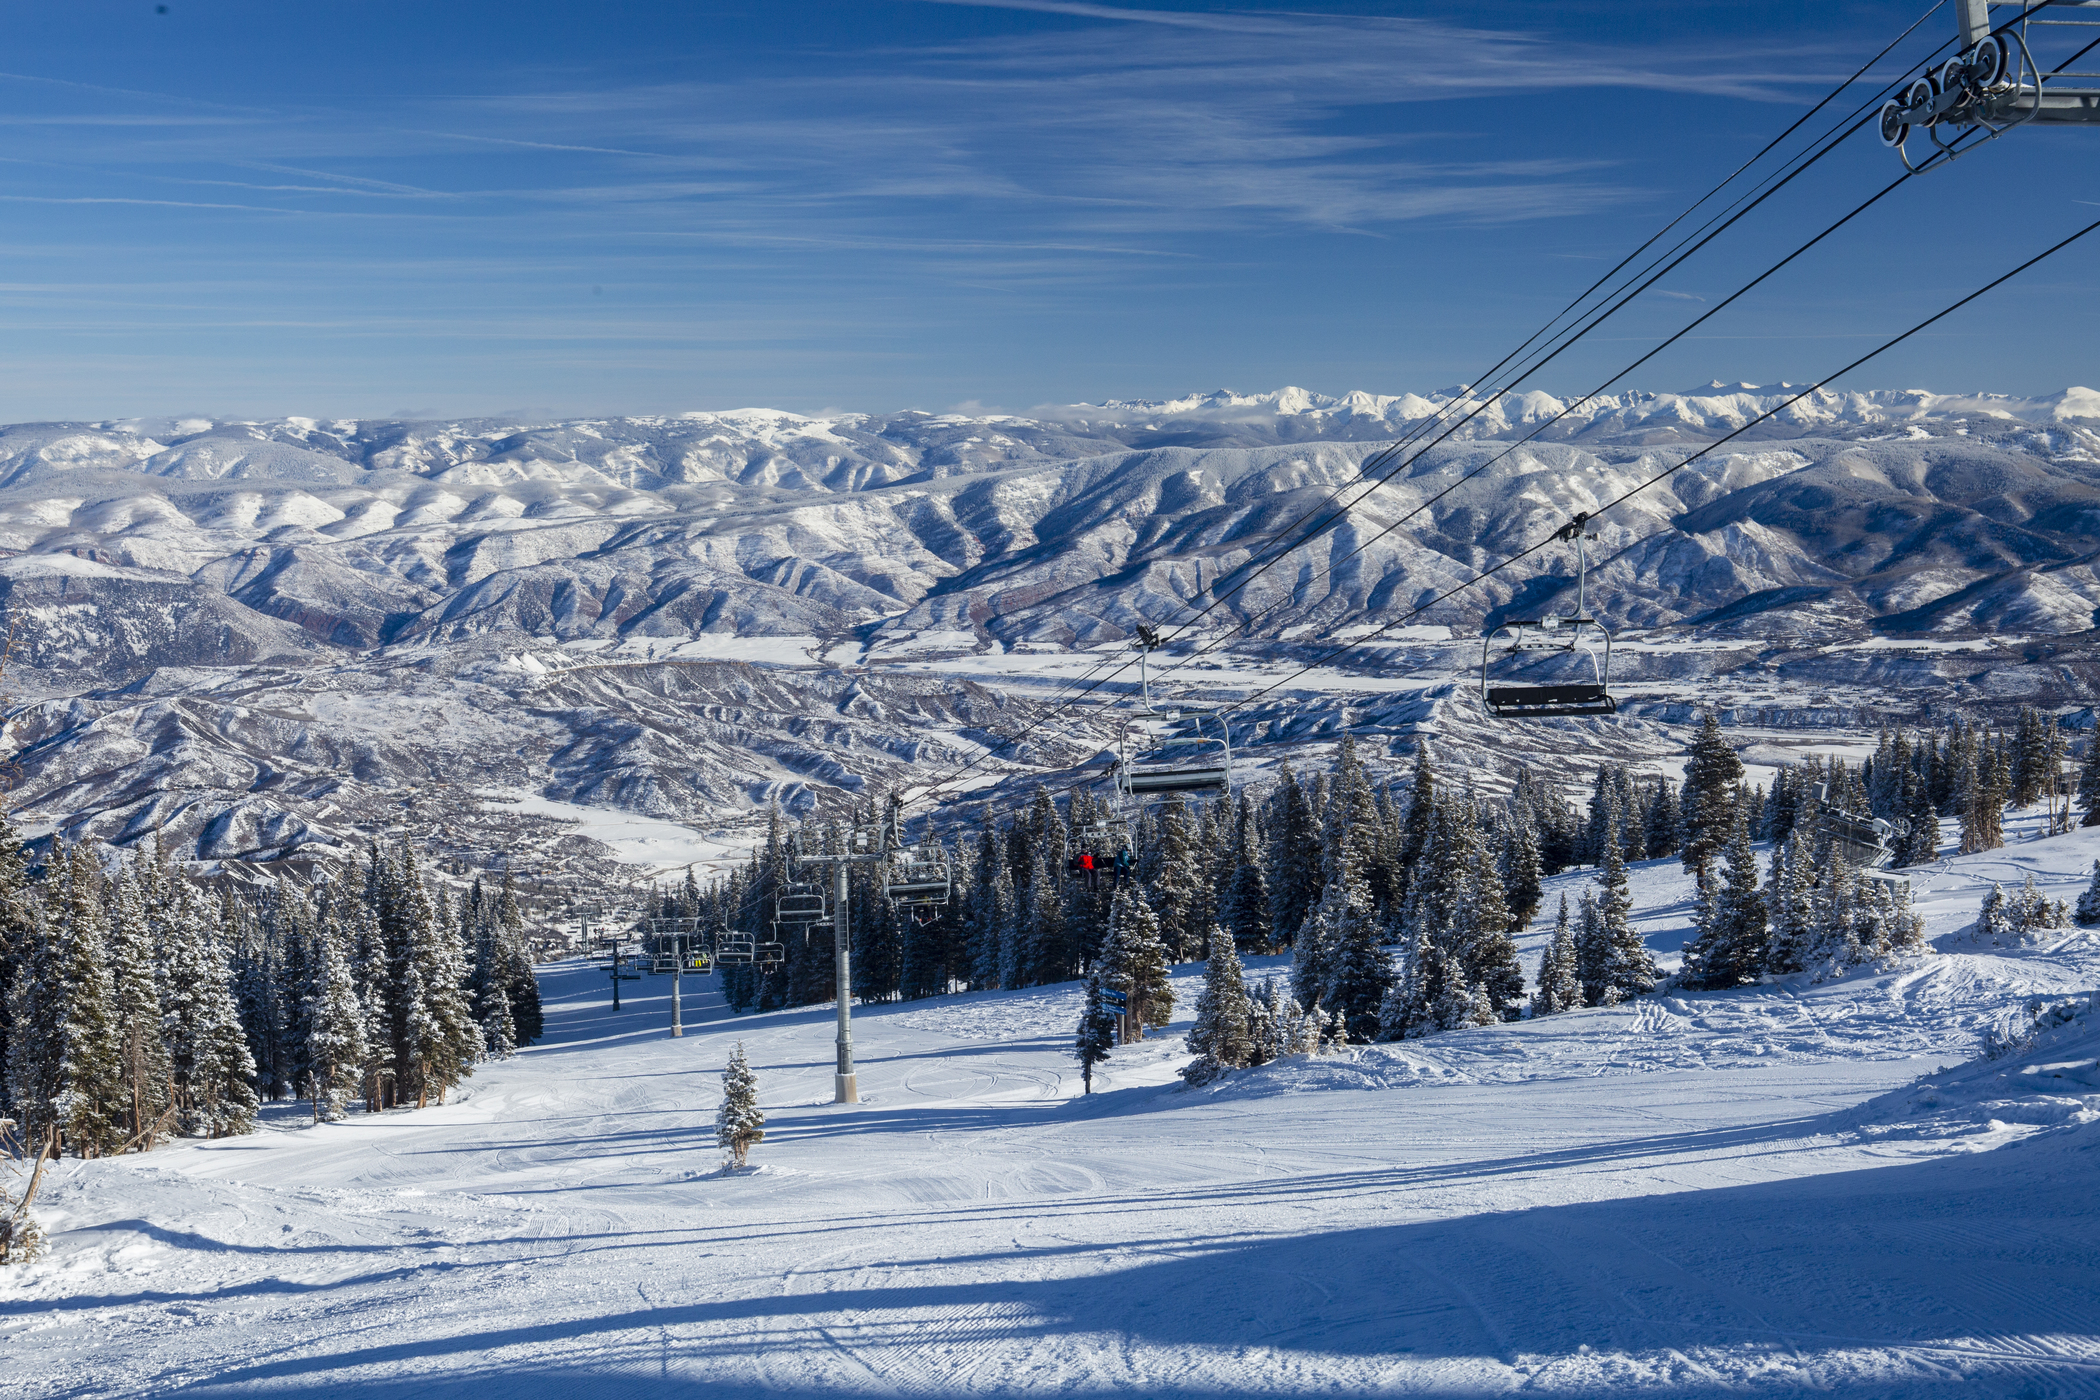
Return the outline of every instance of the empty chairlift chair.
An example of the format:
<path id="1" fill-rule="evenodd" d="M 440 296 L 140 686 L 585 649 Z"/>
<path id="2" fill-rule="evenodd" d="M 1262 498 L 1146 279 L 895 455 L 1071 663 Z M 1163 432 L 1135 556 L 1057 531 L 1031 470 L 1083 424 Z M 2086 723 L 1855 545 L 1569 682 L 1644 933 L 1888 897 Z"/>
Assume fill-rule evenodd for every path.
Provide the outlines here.
<path id="1" fill-rule="evenodd" d="M 1618 703 L 1610 688 L 1611 633 L 1588 612 L 1586 592 L 1588 515 L 1579 513 L 1556 537 L 1576 544 L 1578 559 L 1576 612 L 1572 615 L 1505 621 L 1484 636 L 1481 669 L 1482 699 L 1488 711 L 1500 718 L 1594 717 L 1617 714 Z M 1519 658 L 1541 653 L 1582 654 L 1589 659 L 1590 680 L 1548 684 L 1519 684 L 1497 679 L 1493 674 Z"/>

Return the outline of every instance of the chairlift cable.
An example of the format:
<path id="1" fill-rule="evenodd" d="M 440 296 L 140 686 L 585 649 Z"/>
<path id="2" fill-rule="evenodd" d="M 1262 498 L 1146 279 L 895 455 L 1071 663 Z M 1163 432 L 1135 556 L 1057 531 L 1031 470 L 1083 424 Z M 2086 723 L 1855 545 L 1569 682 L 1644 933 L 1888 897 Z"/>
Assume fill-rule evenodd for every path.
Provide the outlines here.
<path id="1" fill-rule="evenodd" d="M 1909 180 L 1936 167 L 1937 155 L 1932 162 L 1905 172 L 1654 347 L 1606 378 L 1588 393 L 1568 401 L 1563 409 L 1473 468 L 1380 531 L 1316 572 L 1307 582 L 1315 582 L 1328 577 L 1396 529 L 1536 439 L 1583 404 L 1595 398 L 1793 262 Z M 1219 648 L 1223 638 L 1214 640 L 1168 667 L 1166 674 Z M 1255 626 L 1262 616 L 1282 606 L 1281 602 L 1252 616 L 1236 631 Z M 1966 139 L 1972 133 L 1964 133 L 1954 144 Z"/>
<path id="2" fill-rule="evenodd" d="M 1823 388 L 1827 384 L 1846 375 L 2100 228 L 2097 219 L 2003 274 L 1752 419 L 1698 451 L 1588 512 L 1593 519 L 1620 505 Z M 1404 625 L 1442 602 L 1485 581 L 1558 539 L 1557 531 L 1468 580 L 1458 584 L 1366 637 L 1341 644 L 1260 691 L 1222 706 L 1221 713 L 1237 709 L 1261 699 L 1338 656 L 1365 645 L 1393 627 Z"/>
<path id="3" fill-rule="evenodd" d="M 1820 139 L 1812 154 L 1800 154 L 1787 163 L 1796 167 L 1781 176 L 1771 176 L 1729 207 L 1734 212 L 1726 214 L 1725 222 L 1720 222 L 1717 228 L 1713 219 L 1693 235 L 1696 240 L 1688 250 L 1683 242 L 1663 256 L 1669 261 L 1658 269 L 1654 263 L 1637 275 L 1647 278 L 1629 290 L 1623 288 L 1613 294 L 1615 300 L 1601 311 L 1596 311 L 1589 323 L 1564 333 L 1569 337 L 1549 353 L 1524 368 L 1512 382 L 1480 403 L 1465 417 L 1421 449 L 1424 453 L 1490 406 L 1514 387 L 1514 384 L 1539 369 L 1582 337 L 1593 330 L 1612 314 L 1621 309 L 1629 302 L 1840 145 L 1871 119 L 1871 109 L 1881 99 L 1879 92 L 1860 106 L 1851 116 L 1843 120 Z M 1697 317 L 1668 338 L 1605 380 L 1593 391 L 1577 399 L 1569 400 L 1560 413 L 1540 424 L 1523 438 L 1514 442 L 1424 501 L 1381 530 L 1315 576 L 1316 578 L 1331 576 L 1335 568 L 1353 558 L 1409 521 L 1430 508 L 1453 491 L 1475 478 L 1516 450 L 1537 437 L 1581 405 L 1598 395 L 1619 379 L 1635 370 L 1837 231 L 1913 176 L 1933 167 L 1941 159 L 1951 159 L 1951 156 L 1939 157 L 1915 170 L 1907 170 L 1881 190 L 1799 246 L 1752 280 L 1736 290 L 1730 296 Z M 1314 537 L 1422 454 L 1419 451 L 1407 460 L 1396 465 L 1378 481 L 1371 484 L 1370 490 L 1342 510 L 1322 521 L 1309 532 L 1293 542 L 1281 553 L 1265 562 L 1228 592 L 1215 595 L 1211 602 L 1190 619 L 1179 626 L 1162 643 L 1169 643 L 1199 621 L 1221 603 L 1232 597 L 1293 551 Z M 1013 736 L 1001 740 L 1005 746 L 1018 742 L 1131 665 L 1129 660 L 1119 665 L 1087 686 L 1082 691 L 1056 704 L 1048 712 Z M 1174 662 L 1161 673 L 1162 677 L 1172 674 L 1176 669 L 1221 647 L 1232 637 L 1255 625 L 1263 614 L 1274 611 L 1274 608 L 1268 608 L 1235 625 L 1223 635 L 1206 643 L 1189 655 Z M 921 796 L 930 799 L 989 756 L 989 750 L 928 785 Z M 1371 463 L 1386 460 L 1407 446 L 1413 439 L 1404 439 L 1383 451 L 1368 462 L 1363 470 L 1368 471 Z M 1362 484 L 1363 477 L 1341 488 L 1320 507 L 1313 508 L 1286 529 L 1293 528 L 1339 497 L 1340 493 L 1352 486 Z M 1844 86 L 1849 86 L 1858 76 L 1849 79 L 1837 91 L 1842 91 Z M 1829 96 L 1816 105 L 1818 110 L 1830 100 Z M 1631 255 L 1619 265 L 1623 268 L 1635 255 Z M 1711 197 L 1711 193 L 1695 203 L 1693 207 Z M 1789 133 L 1802 123 L 1798 121 L 1789 129 Z M 1877 55 L 1874 61 L 1878 62 L 1888 49 L 1883 50 L 1883 55 Z M 1900 77 L 1893 86 L 1907 80 Z M 1672 227 L 1686 215 L 1672 221 Z M 1931 11 L 1917 22 L 1922 23 L 1924 18 L 1929 18 Z M 1586 292 L 1578 302 L 1590 295 Z M 1433 425 L 1435 419 L 1424 420 Z M 1390 627 L 1400 624 L 1392 623 L 1385 626 Z M 1092 669 L 1099 672 L 1099 665 Z M 1744 199 L 1750 200 L 1746 205 Z M 1649 244 L 1655 241 L 1652 237 Z M 1772 183 L 1777 178 L 1777 183 Z"/>

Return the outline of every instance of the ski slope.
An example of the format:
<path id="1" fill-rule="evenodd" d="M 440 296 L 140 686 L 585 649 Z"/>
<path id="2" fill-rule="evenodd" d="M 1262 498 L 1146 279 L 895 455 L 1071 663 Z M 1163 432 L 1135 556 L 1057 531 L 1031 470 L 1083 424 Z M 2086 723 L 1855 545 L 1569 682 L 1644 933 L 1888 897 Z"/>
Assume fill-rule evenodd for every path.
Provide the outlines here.
<path id="1" fill-rule="evenodd" d="M 614 1014 L 604 970 L 573 962 L 544 968 L 549 1037 L 514 1060 L 481 1068 L 456 1103 L 315 1127 L 286 1106 L 256 1135 L 59 1168 L 42 1201 L 53 1253 L 0 1282 L 0 1396 L 314 1396 L 489 1399 L 794 1395 L 1223 1394 L 2100 1395 L 2100 1016 L 2073 1018 L 2019 1056 L 1976 1062 L 1981 1039 L 2100 984 L 2100 936 L 2075 930 L 2021 947 L 1978 948 L 1963 931 L 1990 880 L 2034 868 L 2053 897 L 2074 895 L 2100 846 L 2099 829 L 1944 861 L 1918 882 L 1938 954 L 1828 982 L 1674 996 L 1247 1071 L 1198 1092 L 1179 1087 L 1179 1029 L 1113 1055 L 1086 1098 L 1067 1050 L 1080 996 L 1075 985 L 860 1009 L 855 1018 L 864 1104 L 831 1106 L 832 1019 L 825 1008 L 735 1018 L 688 980 L 684 1039 L 668 1039 L 668 978 L 628 982 Z M 721 1063 L 740 1040 L 757 1068 L 770 1125 L 749 1172 L 724 1176 L 711 1134 Z M 1684 939 L 1686 881 L 1672 862 L 1634 868 L 1644 930 L 1665 959 Z M 1200 968 L 1176 978 L 1185 1015 Z"/>

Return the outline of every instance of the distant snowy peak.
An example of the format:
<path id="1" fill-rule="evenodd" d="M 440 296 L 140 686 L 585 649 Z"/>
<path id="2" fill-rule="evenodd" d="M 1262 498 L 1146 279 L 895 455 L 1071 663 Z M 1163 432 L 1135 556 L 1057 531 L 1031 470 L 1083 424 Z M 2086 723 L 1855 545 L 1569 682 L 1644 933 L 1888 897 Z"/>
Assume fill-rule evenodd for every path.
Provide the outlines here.
<path id="1" fill-rule="evenodd" d="M 1718 380 L 1684 392 L 1629 391 L 1572 402 L 1540 391 L 1513 392 L 1491 401 L 1464 385 L 1422 394 L 1383 395 L 1357 391 L 1334 397 L 1293 386 L 1254 395 L 1223 389 L 1166 400 L 1116 400 L 1034 411 L 1038 419 L 1105 425 L 1170 420 L 1240 424 L 1298 418 L 1407 424 L 1441 413 L 1456 417 L 1479 410 L 1474 424 L 1482 435 L 1565 416 L 1581 425 L 1674 426 L 1700 430 L 1730 429 L 1781 406 L 1802 391 L 1799 385 L 1724 384 Z M 1823 425 L 1873 425 L 1952 420 L 1974 417 L 2034 423 L 2100 419 L 2100 391 L 2074 386 L 2052 395 L 2030 398 L 1993 394 L 1939 394 L 1924 390 L 1840 391 L 1820 388 L 1783 410 L 1782 420 L 1805 429 Z"/>

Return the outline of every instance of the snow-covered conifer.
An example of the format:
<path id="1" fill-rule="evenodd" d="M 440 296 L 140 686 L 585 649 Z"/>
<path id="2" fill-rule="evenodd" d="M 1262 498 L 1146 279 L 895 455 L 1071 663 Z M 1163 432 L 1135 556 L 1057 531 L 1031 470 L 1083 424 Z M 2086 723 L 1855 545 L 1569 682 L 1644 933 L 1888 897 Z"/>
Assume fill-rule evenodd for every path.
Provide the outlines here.
<path id="1" fill-rule="evenodd" d="M 370 1051 L 367 1039 L 367 1014 L 357 995 L 355 979 L 343 946 L 343 934 L 326 920 L 316 931 L 316 968 L 306 1013 L 308 1036 L 305 1057 L 316 1115 L 328 1122 L 344 1118 L 347 1102 L 362 1082 Z"/>
<path id="2" fill-rule="evenodd" d="M 1814 879 L 1815 875 L 1807 832 L 1797 826 L 1773 851 L 1764 896 L 1769 932 L 1766 959 L 1767 970 L 1778 975 L 1804 971 L 1815 935 Z"/>
<path id="3" fill-rule="evenodd" d="M 48 889 L 50 954 L 44 966 L 54 981 L 56 1073 L 50 1102 L 65 1147 L 83 1157 L 103 1156 L 119 1149 L 125 1141 L 127 1098 L 114 988 L 108 965 L 99 876 L 92 856 L 83 845 L 53 852 L 54 877 Z"/>
<path id="4" fill-rule="evenodd" d="M 1606 954 L 1603 976 L 1607 996 L 1616 991 L 1616 1001 L 1653 992 L 1660 976 L 1639 932 L 1632 924 L 1632 906 L 1625 865 L 1614 842 L 1607 842 L 1603 854 L 1603 867 L 1597 881 L 1602 891 L 1597 907 Z"/>
<path id="5" fill-rule="evenodd" d="M 233 996 L 228 960 L 215 935 L 214 922 L 197 890 L 183 879 L 173 880 L 174 897 L 162 927 L 162 1024 L 173 1066 L 178 1120 L 184 1132 L 216 1138 L 252 1131 L 258 1103 L 253 1084 L 255 1066 Z"/>
<path id="6" fill-rule="evenodd" d="M 1157 920 L 1143 894 L 1128 886 L 1117 891 L 1112 908 L 1110 933 L 1100 961 L 1103 984 L 1125 993 L 1129 1010 L 1125 1022 L 1130 1040 L 1142 1040 L 1145 1027 L 1162 1027 L 1170 1020 L 1174 999 L 1168 978 L 1168 963 Z"/>
<path id="7" fill-rule="evenodd" d="M 1320 999 L 1337 1019 L 1337 1033 L 1357 1042 L 1368 1042 L 1377 1036 L 1381 1006 L 1395 979 L 1390 957 L 1380 945 L 1367 886 L 1345 862 L 1338 883 L 1330 886 L 1321 906 L 1329 927 L 1325 993 Z"/>
<path id="8" fill-rule="evenodd" d="M 1974 928 L 1976 939 L 1996 945 L 2010 941 L 2013 930 L 2006 908 L 2007 899 L 2001 884 L 1994 882 L 1981 904 Z"/>
<path id="9" fill-rule="evenodd" d="M 1084 1092 L 1091 1093 L 1091 1080 L 1094 1066 L 1106 1058 L 1115 1045 L 1118 1016 L 1109 1008 L 1102 995 L 1104 985 L 1102 968 L 1098 963 L 1085 982 L 1085 999 L 1075 1041 L 1075 1052 L 1081 1066 Z"/>
<path id="10" fill-rule="evenodd" d="M 2080 895 L 2076 905 L 2074 917 L 2080 925 L 2100 924 L 2100 859 L 2095 859 L 2088 888 Z"/>
<path id="11" fill-rule="evenodd" d="M 715 1119 L 717 1144 L 729 1154 L 731 1165 L 740 1168 L 746 1165 L 750 1149 L 764 1139 L 764 1116 L 759 1104 L 756 1078 L 740 1041 L 733 1051 L 723 1073 L 724 1096 Z"/>
<path id="12" fill-rule="evenodd" d="M 1742 779 L 1744 768 L 1722 731 L 1717 713 L 1709 708 L 1702 716 L 1701 727 L 1690 748 L 1680 802 L 1681 854 L 1686 870 L 1696 870 L 1711 864 L 1727 841 L 1737 799 L 1736 786 Z"/>
<path id="13" fill-rule="evenodd" d="M 150 1151 L 162 1128 L 162 1117 L 167 1108 L 171 1066 L 162 1034 L 152 935 L 137 879 L 130 872 L 109 882 L 109 953 L 121 1070 L 125 1093 L 125 1136 L 142 1151 Z"/>
<path id="14" fill-rule="evenodd" d="M 1244 985 L 1242 969 L 1232 938 L 1220 929 L 1213 930 L 1204 986 L 1197 1000 L 1194 1023 L 1187 1039 L 1188 1049 L 1200 1058 L 1183 1075 L 1198 1084 L 1223 1069 L 1243 1067 L 1252 1061 L 1254 1050 L 1249 1031 L 1249 1001 Z"/>
<path id="15" fill-rule="evenodd" d="M 1714 882 L 1713 904 L 1708 923 L 1698 939 L 1686 948 L 1678 981 L 1689 988 L 1728 989 L 1755 981 L 1765 970 L 1769 935 L 1766 909 L 1759 892 L 1758 872 L 1750 841 L 1746 807 L 1739 807 L 1726 849 L 1724 874 Z"/>
<path id="16" fill-rule="evenodd" d="M 1583 990 L 1584 1005 L 1601 1005 L 1608 988 L 1611 950 L 1593 887 L 1585 887 L 1579 904 L 1574 937 L 1578 974 Z"/>
<path id="17" fill-rule="evenodd" d="M 1537 835 L 1530 820 L 1520 814 L 1512 818 L 1512 827 L 1502 871 L 1503 885 L 1508 907 L 1510 928 L 1517 931 L 1526 928 L 1537 914 L 1543 901 L 1542 872 Z"/>
<path id="18" fill-rule="evenodd" d="M 1531 1003 L 1533 1016 L 1553 1014 L 1581 1007 L 1585 1003 L 1579 974 L 1574 933 L 1571 927 L 1567 896 L 1562 893 L 1555 928 L 1541 962 L 1537 988 Z"/>

